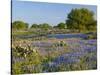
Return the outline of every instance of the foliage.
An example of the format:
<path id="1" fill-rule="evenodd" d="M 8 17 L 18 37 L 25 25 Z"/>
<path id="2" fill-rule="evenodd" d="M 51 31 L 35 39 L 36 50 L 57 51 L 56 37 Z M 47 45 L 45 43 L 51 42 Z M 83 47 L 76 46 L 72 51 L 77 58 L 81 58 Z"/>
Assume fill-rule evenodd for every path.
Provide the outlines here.
<path id="1" fill-rule="evenodd" d="M 31 24 L 33 25 L 29 28 L 38 28 L 40 26 L 37 24 Z"/>
<path id="2" fill-rule="evenodd" d="M 29 28 L 28 27 L 28 23 L 24 23 L 23 21 L 14 21 L 12 24 L 12 29 L 17 30 L 21 30 Z"/>
<path id="3" fill-rule="evenodd" d="M 19 58 L 20 59 L 20 58 L 24 58 L 24 60 L 21 61 L 17 61 L 15 62 L 14 60 L 12 65 L 13 67 L 12 68 L 13 69 L 12 72 L 13 74 L 23 74 L 24 73 L 40 72 L 41 70 L 37 70 L 37 68 L 36 67 L 39 67 L 39 65 L 41 64 L 42 58 L 40 55 L 37 51 L 36 49 L 31 48 L 31 46 L 27 45 L 27 47 L 21 47 L 21 46 L 17 46 L 13 49 L 13 53 L 12 54 L 13 55 L 13 59 L 17 60 Z M 37 66 L 34 68 L 33 69 L 30 69 L 30 68 L 32 68 L 32 66 L 34 67 L 34 66 Z M 28 66 L 31 66 L 31 67 Z M 41 66 L 40 67 L 41 67 Z M 29 68 L 29 69 L 28 69 Z"/>
<path id="4" fill-rule="evenodd" d="M 33 28 L 38 28 L 47 30 L 52 28 L 52 26 L 48 25 L 50 24 L 45 23 L 41 24 L 37 25 L 39 24 L 34 24 L 30 27 Z"/>
<path id="5" fill-rule="evenodd" d="M 56 26 L 53 27 L 55 28 L 64 29 L 68 26 L 64 23 L 60 23 Z"/>
<path id="6" fill-rule="evenodd" d="M 39 27 L 43 29 L 47 30 L 53 27 L 46 23 L 42 23 L 44 24 L 40 24 Z"/>
<path id="7" fill-rule="evenodd" d="M 68 18 L 66 21 L 66 22 L 68 29 L 72 29 L 79 30 L 79 32 L 83 30 L 91 30 L 91 28 L 95 28 L 94 30 L 96 30 L 96 26 L 96 22 L 94 18 L 94 13 L 91 11 L 85 8 L 76 9 L 78 8 L 74 9 L 72 9 L 70 13 L 69 13 L 67 18 Z"/>

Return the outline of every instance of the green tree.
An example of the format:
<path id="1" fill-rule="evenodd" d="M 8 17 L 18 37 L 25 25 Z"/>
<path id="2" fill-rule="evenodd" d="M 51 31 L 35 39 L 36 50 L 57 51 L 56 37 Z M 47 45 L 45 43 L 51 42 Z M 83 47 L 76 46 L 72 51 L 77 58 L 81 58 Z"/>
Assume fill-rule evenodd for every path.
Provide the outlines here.
<path id="1" fill-rule="evenodd" d="M 31 28 L 37 28 L 44 29 L 48 29 L 52 28 L 49 24 L 45 23 L 41 24 L 37 25 L 39 24 L 32 24 Z"/>
<path id="2" fill-rule="evenodd" d="M 31 28 L 38 28 L 40 26 L 37 24 L 32 24 Z"/>
<path id="3" fill-rule="evenodd" d="M 29 28 L 28 27 L 28 23 L 24 23 L 23 21 L 14 21 L 12 24 L 12 28 L 15 30 L 21 30 Z"/>
<path id="4" fill-rule="evenodd" d="M 66 24 L 61 22 L 62 23 L 60 23 L 56 26 L 55 27 L 55 28 L 64 29 L 68 26 Z"/>
<path id="5" fill-rule="evenodd" d="M 25 23 L 25 28 L 28 28 L 29 26 L 29 24 L 27 23 Z"/>
<path id="6" fill-rule="evenodd" d="M 74 30 L 72 29 L 79 30 L 79 32 L 85 30 L 90 30 L 92 29 L 90 28 L 94 26 L 96 29 L 96 24 L 91 23 L 94 22 L 95 22 L 94 15 L 95 14 L 91 11 L 85 8 L 76 9 L 78 8 L 74 9 L 72 9 L 70 13 L 68 15 L 66 22 L 68 29 L 70 29 Z"/>
<path id="7" fill-rule="evenodd" d="M 97 25 L 97 21 L 95 20 L 91 22 L 90 22 L 87 27 L 87 31 L 88 30 L 92 31 L 90 30 L 95 31 L 97 30 L 97 26 L 95 25 Z"/>
<path id="8" fill-rule="evenodd" d="M 47 30 L 53 27 L 46 23 L 42 23 L 44 24 L 40 24 L 39 27 L 39 28 Z"/>

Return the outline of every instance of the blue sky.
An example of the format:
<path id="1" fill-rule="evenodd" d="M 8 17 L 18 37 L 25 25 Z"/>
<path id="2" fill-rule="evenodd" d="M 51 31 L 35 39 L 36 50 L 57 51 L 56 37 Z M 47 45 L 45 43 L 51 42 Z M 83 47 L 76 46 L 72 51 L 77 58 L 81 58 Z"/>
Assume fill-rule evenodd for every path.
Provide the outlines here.
<path id="1" fill-rule="evenodd" d="M 61 22 L 65 22 L 65 21 L 67 18 L 68 13 L 70 12 L 72 8 L 85 8 L 89 9 L 89 10 L 94 12 L 95 13 L 95 17 L 96 19 L 97 7 L 92 5 L 93 6 L 89 5 L 80 5 L 66 4 L 52 3 L 36 2 L 31 1 L 33 2 L 27 1 L 18 1 L 14 0 L 16 1 L 13 0 L 12 5 L 12 21 L 20 20 L 28 23 L 31 25 L 34 23 L 39 24 L 43 23 L 47 23 L 54 26 L 55 25 L 56 25 Z"/>

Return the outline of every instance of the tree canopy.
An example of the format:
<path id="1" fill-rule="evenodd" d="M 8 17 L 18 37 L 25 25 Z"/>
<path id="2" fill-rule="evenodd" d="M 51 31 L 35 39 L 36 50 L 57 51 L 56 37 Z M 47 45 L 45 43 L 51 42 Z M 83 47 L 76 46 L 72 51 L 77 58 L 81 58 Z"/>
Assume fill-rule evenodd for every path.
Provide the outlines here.
<path id="1" fill-rule="evenodd" d="M 56 27 L 55 25 L 54 28 L 64 29 L 68 26 L 64 23 L 63 22 L 59 23 Z"/>
<path id="2" fill-rule="evenodd" d="M 37 25 L 39 24 L 32 24 L 31 28 L 36 28 L 45 29 L 49 29 L 53 27 L 49 25 L 50 24 L 44 23 L 42 24 Z"/>
<path id="3" fill-rule="evenodd" d="M 89 30 L 91 27 L 94 28 L 92 27 L 96 28 L 96 22 L 94 18 L 94 13 L 91 11 L 85 8 L 76 9 L 78 8 L 74 9 L 72 9 L 70 13 L 68 15 L 66 22 L 68 29 L 76 29 L 80 31 L 83 30 Z"/>
<path id="4" fill-rule="evenodd" d="M 23 21 L 14 21 L 12 24 L 12 28 L 16 30 L 25 29 L 29 28 L 28 27 L 28 23 L 24 23 Z"/>
<path id="5" fill-rule="evenodd" d="M 38 28 L 40 26 L 37 24 L 32 24 L 31 28 Z"/>

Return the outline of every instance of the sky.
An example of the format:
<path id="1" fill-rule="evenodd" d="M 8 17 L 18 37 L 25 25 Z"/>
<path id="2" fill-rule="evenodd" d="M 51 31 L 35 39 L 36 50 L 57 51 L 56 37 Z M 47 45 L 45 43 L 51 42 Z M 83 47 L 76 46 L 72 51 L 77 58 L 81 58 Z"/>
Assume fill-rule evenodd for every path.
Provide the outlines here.
<path id="1" fill-rule="evenodd" d="M 12 22 L 20 20 L 21 21 L 23 21 L 29 24 L 30 25 L 34 24 L 34 23 L 38 24 L 47 23 L 53 26 L 57 25 L 58 23 L 63 22 L 65 23 L 66 18 L 67 20 L 67 15 L 69 14 L 72 9 L 77 8 L 85 8 L 89 9 L 89 10 L 94 12 L 95 16 L 94 16 L 96 20 L 97 14 L 97 7 L 93 5 L 86 5 L 72 4 L 68 4 L 52 3 L 41 2 L 25 1 L 21 1 L 13 0 L 12 3 Z"/>

